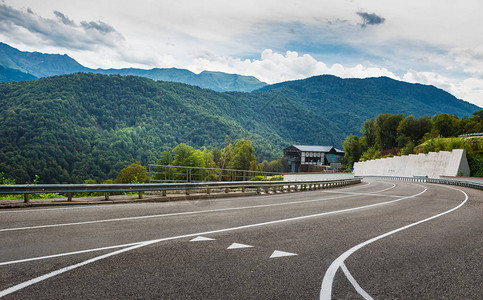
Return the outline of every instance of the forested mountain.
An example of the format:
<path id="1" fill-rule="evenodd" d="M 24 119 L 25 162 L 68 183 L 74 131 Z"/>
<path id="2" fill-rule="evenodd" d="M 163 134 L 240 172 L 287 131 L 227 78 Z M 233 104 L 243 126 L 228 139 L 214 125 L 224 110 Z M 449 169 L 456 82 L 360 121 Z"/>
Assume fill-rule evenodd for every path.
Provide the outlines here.
<path id="1" fill-rule="evenodd" d="M 358 134 L 363 122 L 383 112 L 411 114 L 419 117 L 423 114 L 434 115 L 444 112 L 461 115 L 470 115 L 480 108 L 455 98 L 443 91 L 430 86 L 412 85 L 385 78 L 378 78 L 352 81 L 331 76 L 321 76 L 274 86 L 253 93 L 230 92 L 221 93 L 179 83 L 155 81 L 143 77 L 78 73 L 69 75 L 50 77 L 32 81 L 0 83 L 0 172 L 20 183 L 32 181 L 36 173 L 45 183 L 79 183 L 90 178 L 100 182 L 108 178 L 114 178 L 121 169 L 138 160 L 144 165 L 156 162 L 162 151 L 172 149 L 181 142 L 198 148 L 203 146 L 223 148 L 227 137 L 232 139 L 250 138 L 253 142 L 258 160 L 276 158 L 282 154 L 282 149 L 292 143 L 341 146 L 347 134 Z"/>
<path id="2" fill-rule="evenodd" d="M 397 114 L 413 115 L 417 117 L 425 115 L 431 116 L 435 114 L 445 112 L 462 117 L 470 115 L 478 108 L 474 105 L 458 99 L 449 93 L 430 85 L 415 84 L 394 80 L 386 77 L 359 79 L 354 78 L 344 79 L 329 75 L 321 75 L 302 80 L 288 81 L 264 87 L 254 92 L 268 92 L 268 94 L 283 94 L 292 98 L 301 98 L 309 105 L 313 105 L 314 109 L 321 108 L 319 112 L 329 115 L 336 112 L 348 110 L 358 115 L 358 123 L 364 120 L 359 117 L 369 114 L 374 115 L 374 111 Z M 347 121 L 344 116 L 343 122 Z"/>
<path id="3" fill-rule="evenodd" d="M 214 72 L 206 71 L 196 74 L 188 70 L 183 69 L 169 68 L 139 69 L 135 68 L 113 69 L 91 69 L 83 66 L 67 55 L 49 54 L 45 54 L 37 52 L 26 52 L 20 51 L 4 43 L 0 43 L 0 82 L 5 82 L 25 80 L 32 80 L 43 77 L 70 74 L 78 72 L 106 74 L 109 75 L 129 75 L 145 77 L 155 80 L 178 82 L 211 89 L 217 91 L 236 91 L 249 92 L 267 85 L 252 76 L 246 76 L 235 74 L 229 74 L 221 72 Z"/>

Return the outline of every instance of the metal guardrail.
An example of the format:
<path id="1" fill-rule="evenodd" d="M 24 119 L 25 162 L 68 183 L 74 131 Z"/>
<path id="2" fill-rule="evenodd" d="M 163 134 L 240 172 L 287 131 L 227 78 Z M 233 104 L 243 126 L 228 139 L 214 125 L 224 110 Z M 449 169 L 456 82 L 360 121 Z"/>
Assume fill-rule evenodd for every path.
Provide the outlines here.
<path id="1" fill-rule="evenodd" d="M 151 191 L 161 191 L 163 196 L 166 196 L 167 191 L 184 191 L 188 196 L 192 190 L 201 190 L 206 189 L 206 193 L 210 194 L 213 189 L 224 189 L 226 194 L 231 189 L 241 189 L 243 193 L 248 188 L 255 189 L 259 194 L 263 189 L 266 193 L 271 189 L 274 191 L 293 191 L 322 189 L 343 186 L 352 184 L 361 183 L 361 179 L 344 179 L 340 180 L 297 181 L 255 181 L 217 182 L 191 183 L 171 183 L 149 184 L 47 184 L 25 185 L 0 185 L 0 194 L 23 194 L 25 203 L 30 202 L 29 195 L 33 194 L 54 193 L 62 194 L 67 196 L 68 201 L 72 201 L 74 193 L 104 193 L 106 200 L 109 200 L 109 194 L 116 192 L 138 192 L 140 200 L 142 197 L 142 192 Z"/>
<path id="2" fill-rule="evenodd" d="M 423 176 L 406 177 L 394 176 L 374 176 L 367 175 L 363 176 L 356 176 L 356 178 L 379 178 L 393 180 L 412 181 L 419 182 L 423 182 L 439 184 L 453 185 L 466 187 L 483 190 L 483 183 L 468 180 L 468 181 L 457 180 L 436 178 L 430 178 Z"/>
<path id="3" fill-rule="evenodd" d="M 149 182 L 152 183 L 185 182 L 199 182 L 216 181 L 220 182 L 233 181 L 247 181 L 256 176 L 278 176 L 283 174 L 279 172 L 254 171 L 250 170 L 228 169 L 197 167 L 181 166 L 165 165 L 149 164 L 148 167 Z"/>

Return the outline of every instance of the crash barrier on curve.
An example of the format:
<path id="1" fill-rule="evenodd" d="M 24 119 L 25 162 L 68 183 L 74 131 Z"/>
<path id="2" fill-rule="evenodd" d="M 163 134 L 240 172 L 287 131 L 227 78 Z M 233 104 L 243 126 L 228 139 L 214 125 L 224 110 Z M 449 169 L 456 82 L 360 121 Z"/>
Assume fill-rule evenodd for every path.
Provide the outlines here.
<path id="1" fill-rule="evenodd" d="M 404 177 L 400 176 L 384 176 L 366 175 L 364 176 L 356 176 L 356 178 L 375 178 L 393 180 L 395 180 L 421 182 L 440 184 L 452 185 L 473 188 L 483 190 L 483 183 L 479 180 L 473 180 L 472 181 L 470 177 L 466 177 L 467 180 L 461 180 L 461 178 L 455 179 L 456 178 L 451 179 L 445 178 L 429 178 L 425 176 Z"/>
<path id="2" fill-rule="evenodd" d="M 105 200 L 109 200 L 110 193 L 127 192 L 138 192 L 140 200 L 142 197 L 142 193 L 147 191 L 156 192 L 162 192 L 162 196 L 166 196 L 168 191 L 182 191 L 187 195 L 196 190 L 204 190 L 208 195 L 214 190 L 221 190 L 228 193 L 233 190 L 244 192 L 248 189 L 254 190 L 258 193 L 283 192 L 314 190 L 338 187 L 360 183 L 361 179 L 329 180 L 299 181 L 254 181 L 216 182 L 192 183 L 171 183 L 149 184 L 46 184 L 24 185 L 0 185 L 0 194 L 24 194 L 24 203 L 29 203 L 29 195 L 33 194 L 56 193 L 62 194 L 66 196 L 68 201 L 72 201 L 74 193 L 105 193 Z"/>

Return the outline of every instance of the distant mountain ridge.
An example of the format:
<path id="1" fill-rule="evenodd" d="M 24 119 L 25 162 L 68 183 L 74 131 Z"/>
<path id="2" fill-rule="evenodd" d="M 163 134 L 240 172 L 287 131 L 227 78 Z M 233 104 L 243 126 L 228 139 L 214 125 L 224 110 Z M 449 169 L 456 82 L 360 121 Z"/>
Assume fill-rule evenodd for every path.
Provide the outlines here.
<path id="1" fill-rule="evenodd" d="M 363 122 L 382 113 L 413 115 L 417 117 L 445 113 L 469 116 L 480 108 L 432 86 L 409 84 L 388 78 L 346 79 L 326 75 L 269 86 L 252 93 L 220 92 L 175 82 L 158 81 L 136 76 L 107 75 L 86 73 L 48 77 L 32 81 L 0 83 L 0 171 L 22 183 L 33 180 L 36 174 L 48 183 L 80 183 L 92 177 L 98 182 L 114 177 L 123 168 L 138 160 L 144 165 L 157 162 L 163 150 L 170 150 L 182 142 L 197 148 L 224 147 L 227 136 L 233 141 L 243 138 L 250 138 L 255 146 L 258 161 L 280 157 L 282 149 L 292 144 L 305 145 L 332 145 L 340 149 L 346 136 L 350 134 L 359 134 Z"/>
<path id="2" fill-rule="evenodd" d="M 86 73 L 94 73 L 110 75 L 137 76 L 158 80 L 184 83 L 221 92 L 230 91 L 249 92 L 267 85 L 254 77 L 220 72 L 206 71 L 197 74 L 185 69 L 167 68 L 140 69 L 136 68 L 110 69 L 92 69 L 83 66 L 67 55 L 51 54 L 47 54 L 36 52 L 24 52 L 0 42 L 0 82 L 5 82 L 27 80 L 33 80 L 44 77 L 70 74 L 79 72 Z"/>

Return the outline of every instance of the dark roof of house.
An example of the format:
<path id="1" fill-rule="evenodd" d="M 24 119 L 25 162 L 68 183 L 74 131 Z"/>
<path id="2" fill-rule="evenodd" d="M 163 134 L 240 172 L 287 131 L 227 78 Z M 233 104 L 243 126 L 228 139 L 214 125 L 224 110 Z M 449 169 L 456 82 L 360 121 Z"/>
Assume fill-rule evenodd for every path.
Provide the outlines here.
<path id="1" fill-rule="evenodd" d="M 292 146 L 285 148 L 287 149 L 291 147 L 293 147 L 303 152 L 322 152 L 327 153 L 331 151 L 333 148 L 338 153 L 344 153 L 344 151 L 333 147 L 334 146 L 325 146 L 305 145 L 292 145 Z"/>

